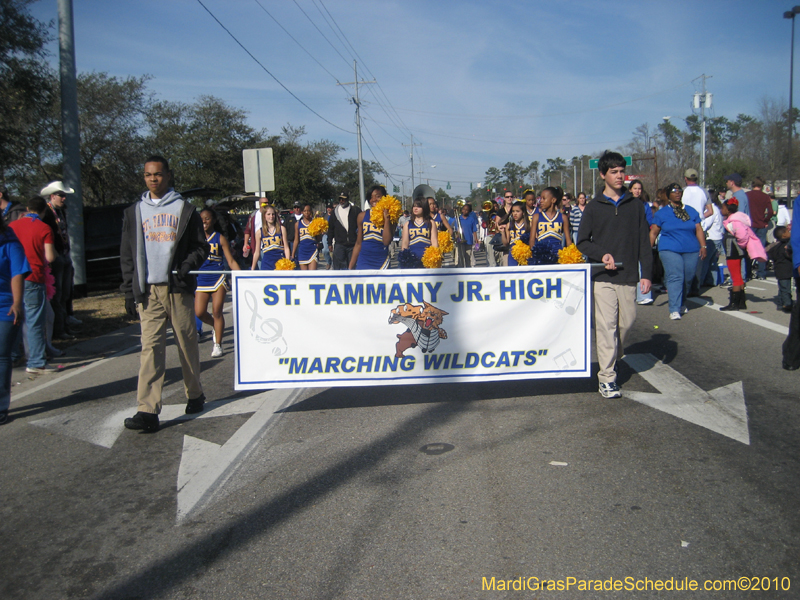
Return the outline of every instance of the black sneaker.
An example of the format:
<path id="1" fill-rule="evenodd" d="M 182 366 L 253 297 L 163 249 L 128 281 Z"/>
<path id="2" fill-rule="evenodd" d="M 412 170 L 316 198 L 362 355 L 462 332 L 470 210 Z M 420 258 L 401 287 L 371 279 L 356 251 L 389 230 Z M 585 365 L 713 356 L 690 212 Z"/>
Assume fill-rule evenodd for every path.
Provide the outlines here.
<path id="1" fill-rule="evenodd" d="M 8 412 L 9 411 L 5 410 L 4 411 L 0 411 L 0 425 L 6 424 L 8 421 Z"/>
<path id="2" fill-rule="evenodd" d="M 127 429 L 136 430 L 140 430 L 145 433 L 151 433 L 159 431 L 159 418 L 157 414 L 146 413 L 142 412 L 137 412 L 132 418 L 125 418 L 124 425 Z"/>
<path id="3" fill-rule="evenodd" d="M 202 394 L 197 398 L 188 400 L 186 405 L 185 414 L 193 414 L 202 412 L 204 408 L 205 398 L 204 394 Z"/>

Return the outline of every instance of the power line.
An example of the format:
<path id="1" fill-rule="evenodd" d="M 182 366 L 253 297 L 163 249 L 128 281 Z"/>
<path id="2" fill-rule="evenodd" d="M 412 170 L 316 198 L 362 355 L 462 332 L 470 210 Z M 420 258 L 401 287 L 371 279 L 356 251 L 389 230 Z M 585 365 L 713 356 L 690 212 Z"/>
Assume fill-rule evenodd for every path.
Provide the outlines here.
<path id="1" fill-rule="evenodd" d="M 196 0 L 206 11 L 251 58 L 287 92 L 302 105 L 319 118 L 330 125 L 342 131 L 350 134 L 354 134 L 354 132 L 349 131 L 333 123 L 318 113 L 314 110 L 298 97 L 279 80 L 253 55 L 213 13 L 203 4 L 202 0 Z"/>
<path id="2" fill-rule="evenodd" d="M 311 0 L 316 3 L 318 1 L 330 18 L 330 20 L 336 27 L 339 31 L 352 52 L 362 65 L 366 71 L 372 78 L 376 80 L 378 89 L 383 96 L 386 102 L 392 110 L 402 126 L 395 125 L 398 129 L 403 130 L 410 134 L 411 132 L 395 109 L 386 95 L 378 79 L 371 71 L 363 59 L 362 59 L 329 11 L 322 0 Z M 376 95 L 376 100 L 393 122 L 394 120 L 390 115 L 388 110 L 381 104 Z"/>
<path id="3" fill-rule="evenodd" d="M 316 24 L 297 2 L 297 0 L 293 0 L 295 4 L 298 8 L 315 28 L 319 33 L 329 44 L 333 49 L 343 60 L 349 67 L 349 62 L 339 51 L 333 44 L 325 35 L 319 28 Z"/>
<path id="4" fill-rule="evenodd" d="M 297 45 L 326 72 L 339 84 L 339 79 L 332 73 L 315 57 L 269 12 L 259 0 L 254 0 L 258 5 Z"/>
<path id="5" fill-rule="evenodd" d="M 362 123 L 362 128 L 366 131 L 370 138 L 384 157 L 385 157 L 387 161 L 391 162 L 391 160 L 381 148 L 380 146 L 367 126 Z M 394 164 L 390 165 L 390 168 L 398 165 L 403 163 L 397 163 L 397 165 Z M 377 157 L 376 158 L 377 161 Z"/>
<path id="6" fill-rule="evenodd" d="M 365 120 L 370 120 L 375 123 L 378 127 L 380 129 L 389 137 L 395 141 L 399 144 L 402 144 L 403 142 L 394 137 L 394 136 L 384 129 L 379 122 L 370 117 L 369 117 Z"/>

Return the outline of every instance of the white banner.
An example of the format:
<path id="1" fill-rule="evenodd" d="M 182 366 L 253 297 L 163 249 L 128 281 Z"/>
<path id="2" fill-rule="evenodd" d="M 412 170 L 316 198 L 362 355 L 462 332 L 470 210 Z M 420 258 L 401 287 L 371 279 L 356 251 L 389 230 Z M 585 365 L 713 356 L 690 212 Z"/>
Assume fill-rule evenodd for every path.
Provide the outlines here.
<path id="1" fill-rule="evenodd" d="M 586 265 L 554 265 L 550 266 L 473 269 L 355 271 L 233 271 L 233 295 L 236 369 L 235 389 L 387 385 L 509 380 L 590 376 L 590 267 Z"/>

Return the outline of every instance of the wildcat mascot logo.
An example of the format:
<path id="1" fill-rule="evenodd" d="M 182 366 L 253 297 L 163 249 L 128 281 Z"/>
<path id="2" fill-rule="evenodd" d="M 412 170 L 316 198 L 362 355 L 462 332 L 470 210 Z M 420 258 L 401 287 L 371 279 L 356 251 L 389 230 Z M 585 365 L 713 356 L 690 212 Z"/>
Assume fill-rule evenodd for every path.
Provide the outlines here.
<path id="1" fill-rule="evenodd" d="M 403 357 L 405 350 L 419 346 L 424 354 L 433 352 L 442 339 L 447 339 L 447 332 L 439 326 L 443 323 L 443 317 L 449 313 L 437 308 L 424 301 L 424 306 L 414 305 L 407 303 L 399 305 L 390 311 L 389 324 L 399 323 L 407 327 L 406 332 L 397 335 L 398 341 L 396 345 L 396 357 Z"/>

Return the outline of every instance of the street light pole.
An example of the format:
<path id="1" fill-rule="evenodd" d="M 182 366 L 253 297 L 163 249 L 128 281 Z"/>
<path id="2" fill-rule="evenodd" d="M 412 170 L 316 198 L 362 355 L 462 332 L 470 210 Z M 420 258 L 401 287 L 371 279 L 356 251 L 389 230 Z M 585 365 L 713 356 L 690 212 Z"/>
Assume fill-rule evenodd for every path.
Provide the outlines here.
<path id="1" fill-rule="evenodd" d="M 789 107 L 788 147 L 787 158 L 787 200 L 791 201 L 792 156 L 793 128 L 794 115 L 793 110 L 793 66 L 794 44 L 794 35 L 795 15 L 800 13 L 800 6 L 796 6 L 790 11 L 784 12 L 784 18 L 791 19 L 792 23 L 791 38 L 790 67 L 790 84 Z"/>

